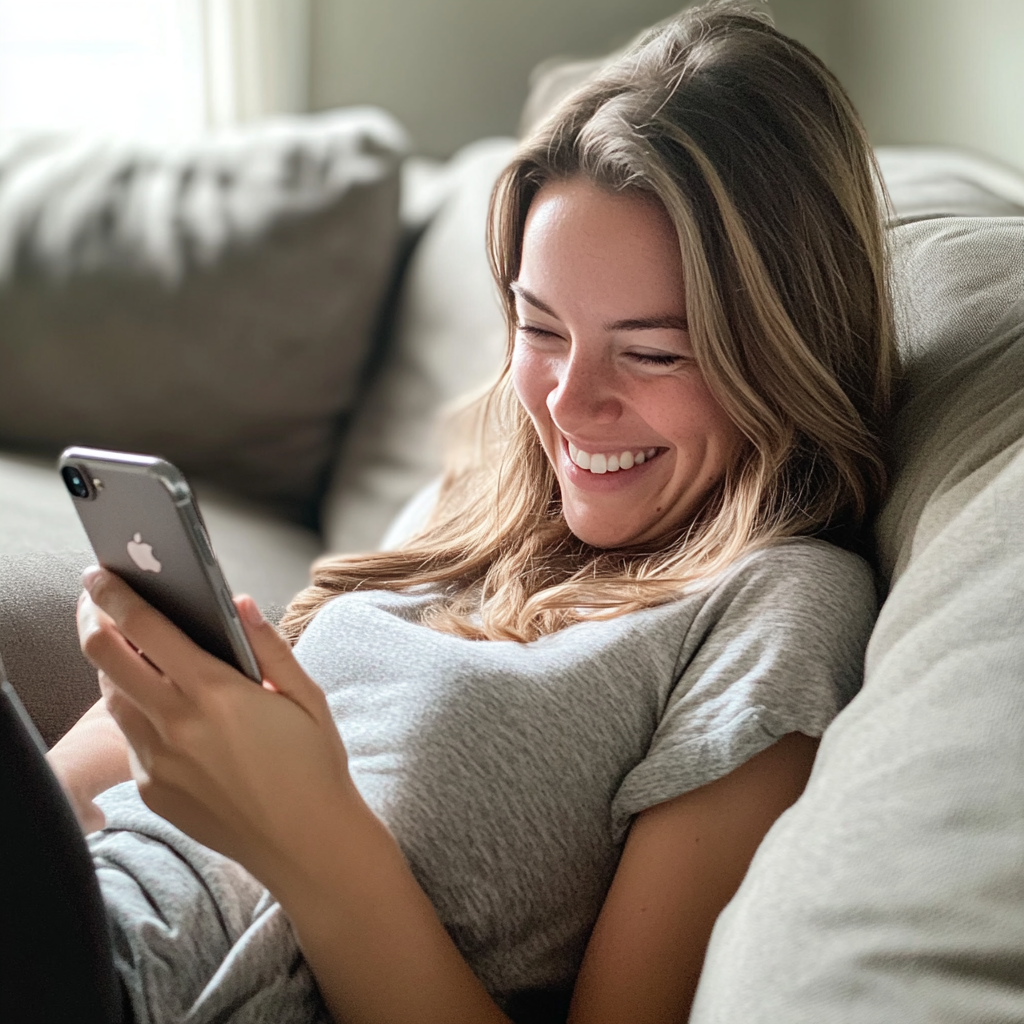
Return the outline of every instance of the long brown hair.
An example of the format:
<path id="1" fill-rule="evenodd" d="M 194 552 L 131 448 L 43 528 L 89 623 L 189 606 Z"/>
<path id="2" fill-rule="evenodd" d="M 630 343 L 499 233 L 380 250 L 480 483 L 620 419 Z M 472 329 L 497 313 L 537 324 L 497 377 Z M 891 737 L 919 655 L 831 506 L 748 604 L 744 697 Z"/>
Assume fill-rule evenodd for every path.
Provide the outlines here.
<path id="1" fill-rule="evenodd" d="M 396 552 L 322 558 L 314 567 L 313 584 L 293 600 L 281 628 L 295 639 L 326 600 L 351 589 L 433 587 L 439 596 L 427 615 L 433 627 L 471 638 L 529 640 L 587 618 L 608 617 L 662 602 L 705 583 L 744 553 L 782 538 L 817 534 L 853 546 L 886 487 L 883 445 L 896 363 L 877 172 L 860 122 L 841 85 L 815 56 L 740 4 L 718 2 L 694 8 L 659 26 L 567 99 L 527 138 L 496 184 L 491 203 L 489 251 L 509 323 L 509 351 L 500 379 L 461 418 L 472 425 L 472 446 L 449 465 L 430 524 Z M 693 353 L 712 392 L 748 440 L 743 454 L 691 520 L 644 549 L 596 550 L 573 537 L 562 516 L 557 481 L 509 379 L 516 320 L 511 285 L 518 275 L 527 210 L 542 186 L 578 177 L 611 191 L 644 193 L 660 202 L 678 232 Z"/>

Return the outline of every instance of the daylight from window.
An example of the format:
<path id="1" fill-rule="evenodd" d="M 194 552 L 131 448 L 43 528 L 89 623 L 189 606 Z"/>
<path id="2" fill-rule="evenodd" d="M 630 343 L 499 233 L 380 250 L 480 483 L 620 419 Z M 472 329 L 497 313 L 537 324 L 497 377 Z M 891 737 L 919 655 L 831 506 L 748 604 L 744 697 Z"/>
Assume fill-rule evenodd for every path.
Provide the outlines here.
<path id="1" fill-rule="evenodd" d="M 0 130 L 16 129 L 81 130 L 163 139 L 188 136 L 203 128 L 204 118 L 202 65 L 203 61 L 199 0 L 0 0 Z"/>

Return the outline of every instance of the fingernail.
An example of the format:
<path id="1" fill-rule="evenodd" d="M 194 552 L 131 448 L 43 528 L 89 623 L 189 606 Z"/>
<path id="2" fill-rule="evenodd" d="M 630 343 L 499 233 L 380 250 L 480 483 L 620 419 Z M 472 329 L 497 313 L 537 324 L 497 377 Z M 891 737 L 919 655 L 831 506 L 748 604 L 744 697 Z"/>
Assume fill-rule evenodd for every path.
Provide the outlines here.
<path id="1" fill-rule="evenodd" d="M 98 566 L 89 566 L 83 572 L 81 577 L 84 588 L 91 593 L 92 588 L 100 576 L 103 570 Z"/>
<path id="2" fill-rule="evenodd" d="M 248 624 L 255 626 L 259 626 L 265 623 L 265 619 L 255 601 L 250 597 L 246 597 L 241 603 L 243 616 Z"/>
<path id="3" fill-rule="evenodd" d="M 77 607 L 80 608 L 87 596 L 87 593 L 83 590 L 79 595 L 77 603 Z"/>

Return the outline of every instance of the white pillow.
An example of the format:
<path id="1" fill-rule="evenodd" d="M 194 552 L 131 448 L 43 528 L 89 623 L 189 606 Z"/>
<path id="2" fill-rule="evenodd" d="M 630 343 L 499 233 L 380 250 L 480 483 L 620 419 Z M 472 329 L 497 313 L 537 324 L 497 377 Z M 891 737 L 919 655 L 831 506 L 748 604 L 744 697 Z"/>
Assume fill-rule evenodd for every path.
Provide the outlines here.
<path id="1" fill-rule="evenodd" d="M 515 139 L 497 138 L 476 142 L 455 156 L 441 183 L 432 174 L 424 177 L 432 199 L 447 191 L 448 196 L 415 249 L 403 284 L 396 327 L 385 365 L 363 401 L 344 441 L 322 513 L 326 544 L 331 551 L 374 550 L 404 503 L 441 471 L 442 455 L 437 426 L 445 405 L 492 380 L 501 368 L 507 341 L 506 326 L 488 264 L 485 243 L 486 214 L 493 184 L 515 150 Z M 402 202 L 406 210 L 419 208 L 411 196 Z"/>

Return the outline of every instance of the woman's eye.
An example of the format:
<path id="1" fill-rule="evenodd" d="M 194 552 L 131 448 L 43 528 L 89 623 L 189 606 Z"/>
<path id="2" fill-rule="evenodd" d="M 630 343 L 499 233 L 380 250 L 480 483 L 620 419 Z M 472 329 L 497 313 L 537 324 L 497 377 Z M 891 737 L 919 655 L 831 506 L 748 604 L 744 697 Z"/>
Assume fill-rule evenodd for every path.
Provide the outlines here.
<path id="1" fill-rule="evenodd" d="M 683 357 L 669 354 L 637 353 L 630 353 L 630 357 L 635 361 L 645 365 L 668 367 L 675 365 L 682 361 Z"/>
<path id="2" fill-rule="evenodd" d="M 517 332 L 526 336 L 536 338 L 548 338 L 557 337 L 554 333 L 532 325 L 518 324 L 516 328 Z"/>

